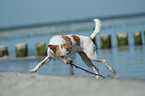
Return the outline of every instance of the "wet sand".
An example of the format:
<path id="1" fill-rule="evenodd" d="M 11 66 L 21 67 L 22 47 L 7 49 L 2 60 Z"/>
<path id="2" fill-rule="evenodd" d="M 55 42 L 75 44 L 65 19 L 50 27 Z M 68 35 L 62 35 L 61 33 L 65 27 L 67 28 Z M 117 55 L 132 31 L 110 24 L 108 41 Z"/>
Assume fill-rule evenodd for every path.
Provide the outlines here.
<path id="1" fill-rule="evenodd" d="M 14 72 L 0 72 L 0 96 L 145 96 L 145 80 L 141 80 L 135 79 L 137 80 L 127 79 L 98 79 L 83 77 L 76 77 L 56 76 L 47 75 L 29 74 L 25 74 Z"/>

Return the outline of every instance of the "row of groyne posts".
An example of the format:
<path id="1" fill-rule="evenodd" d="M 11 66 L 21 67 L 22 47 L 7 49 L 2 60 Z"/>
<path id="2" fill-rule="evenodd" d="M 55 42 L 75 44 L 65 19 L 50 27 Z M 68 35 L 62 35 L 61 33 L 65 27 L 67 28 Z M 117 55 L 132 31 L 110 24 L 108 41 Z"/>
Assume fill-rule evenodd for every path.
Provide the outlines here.
<path id="1" fill-rule="evenodd" d="M 28 56 L 28 45 L 25 43 L 19 43 L 21 44 L 16 44 L 15 47 L 16 57 L 24 57 Z M 101 37 L 101 48 L 104 49 L 113 47 L 111 45 L 111 34 L 103 34 L 99 37 Z M 117 42 L 118 46 L 124 45 L 128 45 L 128 36 L 127 32 L 119 32 L 121 33 L 117 33 Z M 47 54 L 46 46 L 45 42 L 41 41 L 43 42 L 38 42 L 35 44 L 37 51 L 37 55 L 40 56 L 46 56 Z M 142 35 L 141 31 L 138 31 L 133 33 L 134 35 L 134 45 L 142 45 L 143 43 L 141 33 Z M 7 46 L 0 46 L 0 57 L 7 56 L 9 55 Z M 96 45 L 96 41 L 95 43 L 96 40 L 94 39 L 93 41 Z M 144 32 L 144 38 L 145 36 L 145 30 Z"/>

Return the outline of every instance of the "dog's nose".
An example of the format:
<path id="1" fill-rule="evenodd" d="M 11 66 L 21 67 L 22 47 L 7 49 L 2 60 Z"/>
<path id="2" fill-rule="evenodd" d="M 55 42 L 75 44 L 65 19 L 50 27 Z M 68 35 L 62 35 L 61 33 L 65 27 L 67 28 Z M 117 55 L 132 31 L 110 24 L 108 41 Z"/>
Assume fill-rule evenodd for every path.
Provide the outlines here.
<path id="1" fill-rule="evenodd" d="M 69 60 L 65 63 L 70 64 L 72 63 L 72 60 Z"/>

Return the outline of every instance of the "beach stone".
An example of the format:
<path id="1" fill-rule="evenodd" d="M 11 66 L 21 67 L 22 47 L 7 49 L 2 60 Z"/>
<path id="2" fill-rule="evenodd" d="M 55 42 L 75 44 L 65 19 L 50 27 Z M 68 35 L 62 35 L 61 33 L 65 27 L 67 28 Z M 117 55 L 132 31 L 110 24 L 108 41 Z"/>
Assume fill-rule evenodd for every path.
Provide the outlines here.
<path id="1" fill-rule="evenodd" d="M 119 32 L 121 33 L 117 33 L 117 42 L 118 46 L 123 45 L 128 45 L 128 36 L 127 32 Z"/>
<path id="2" fill-rule="evenodd" d="M 16 53 L 16 57 L 24 57 L 28 56 L 27 44 L 25 43 L 18 43 L 20 44 L 16 44 L 15 47 Z"/>
<path id="3" fill-rule="evenodd" d="M 111 48 L 111 34 L 104 34 L 102 35 L 101 36 L 101 48 L 103 49 L 107 48 Z"/>
<path id="4" fill-rule="evenodd" d="M 7 46 L 0 46 L 0 57 L 7 56 L 8 56 L 8 50 Z"/>
<path id="5" fill-rule="evenodd" d="M 136 31 L 138 32 L 134 32 L 134 45 L 142 45 L 142 42 L 141 31 Z"/>
<path id="6" fill-rule="evenodd" d="M 40 56 L 46 56 L 47 54 L 46 45 L 44 41 L 40 42 L 38 42 L 34 45 L 36 45 L 37 55 Z"/>

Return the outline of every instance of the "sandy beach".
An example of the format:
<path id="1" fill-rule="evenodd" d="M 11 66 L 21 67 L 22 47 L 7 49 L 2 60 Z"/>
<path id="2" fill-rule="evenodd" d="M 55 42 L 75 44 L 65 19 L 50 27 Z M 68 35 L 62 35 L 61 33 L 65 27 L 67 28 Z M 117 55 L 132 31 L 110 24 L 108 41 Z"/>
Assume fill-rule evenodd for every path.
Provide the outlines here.
<path id="1" fill-rule="evenodd" d="M 45 75 L 31 74 L 25 74 L 14 72 L 0 72 L 0 96 L 145 96 L 145 80 L 141 80 L 135 79 L 137 80 L 127 79 L 98 79 L 83 77 L 76 77 L 56 76 Z"/>

